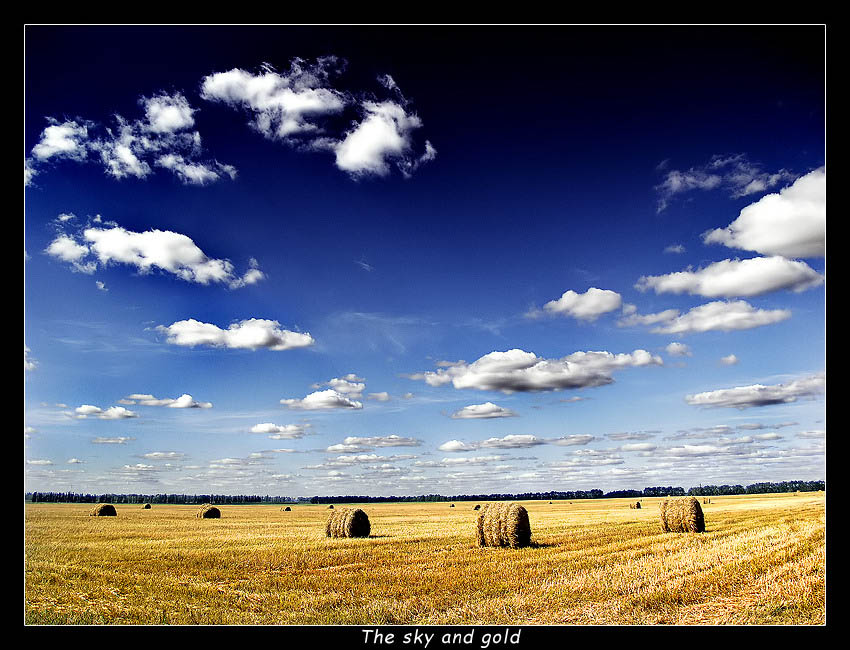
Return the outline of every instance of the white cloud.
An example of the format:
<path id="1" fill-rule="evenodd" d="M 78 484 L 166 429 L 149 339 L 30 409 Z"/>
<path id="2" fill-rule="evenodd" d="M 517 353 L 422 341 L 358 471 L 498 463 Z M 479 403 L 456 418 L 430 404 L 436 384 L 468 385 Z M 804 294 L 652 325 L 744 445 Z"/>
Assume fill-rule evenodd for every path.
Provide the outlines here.
<path id="1" fill-rule="evenodd" d="M 543 309 L 546 313 L 568 316 L 581 320 L 593 321 L 603 314 L 620 308 L 622 304 L 621 295 L 613 291 L 590 287 L 583 295 L 571 290 L 565 291 L 559 299 L 550 301 L 543 305 Z"/>
<path id="2" fill-rule="evenodd" d="M 61 261 L 71 264 L 76 271 L 89 274 L 93 273 L 97 267 L 95 262 L 87 262 L 83 263 L 82 261 L 90 252 L 88 247 L 78 243 L 71 237 L 61 234 L 56 237 L 48 246 L 45 250 L 45 253 Z"/>
<path id="3" fill-rule="evenodd" d="M 279 73 L 266 63 L 257 75 L 238 68 L 209 75 L 202 80 L 201 93 L 204 99 L 246 111 L 252 115 L 251 126 L 266 138 L 283 142 L 303 151 L 321 151 L 334 153 L 336 167 L 354 177 L 387 175 L 393 163 L 404 176 L 409 176 L 422 164 L 434 159 L 436 151 L 430 142 L 425 142 L 423 154 L 414 153 L 412 133 L 422 125 L 421 119 L 408 110 L 409 103 L 401 94 L 397 84 L 386 75 L 378 78 L 380 85 L 393 95 L 393 99 L 378 100 L 373 94 L 356 94 L 334 88 L 330 80 L 341 73 L 348 64 L 342 59 L 331 56 L 319 58 L 313 65 L 296 58 L 291 62 L 289 71 Z M 340 126 L 346 112 L 357 112 L 357 118 L 345 133 Z"/>
<path id="4" fill-rule="evenodd" d="M 491 402 L 469 405 L 457 411 L 450 416 L 454 419 L 486 419 L 512 417 L 518 416 L 515 412 L 511 410 L 497 405 Z"/>
<path id="5" fill-rule="evenodd" d="M 34 459 L 32 460 L 27 460 L 26 463 L 27 465 L 40 466 L 44 466 L 53 465 L 52 461 L 44 459 Z"/>
<path id="6" fill-rule="evenodd" d="M 210 258 L 185 234 L 155 229 L 142 232 L 134 232 L 115 226 L 110 228 L 90 227 L 83 229 L 79 235 L 81 242 L 64 233 L 57 236 L 45 250 L 48 255 L 70 264 L 78 271 L 92 273 L 100 266 L 105 267 L 114 264 L 122 264 L 134 267 L 140 274 L 147 274 L 156 269 L 172 274 L 185 281 L 205 285 L 212 283 L 223 283 L 234 289 L 256 282 L 265 276 L 256 267 L 256 261 L 252 258 L 250 262 L 251 269 L 242 277 L 237 276 L 229 260 Z"/>
<path id="7" fill-rule="evenodd" d="M 766 386 L 760 384 L 710 391 L 686 396 L 685 401 L 689 404 L 702 407 L 718 407 L 743 409 L 753 407 L 790 403 L 802 397 L 812 397 L 825 392 L 825 375 L 819 374 L 782 384 Z"/>
<path id="8" fill-rule="evenodd" d="M 343 408 L 362 409 L 362 403 L 358 401 L 350 399 L 343 395 L 332 389 L 314 392 L 301 399 L 281 399 L 280 403 L 291 409 L 304 410 L 322 410 Z"/>
<path id="9" fill-rule="evenodd" d="M 778 193 L 770 194 L 741 210 L 738 218 L 726 227 L 708 232 L 703 237 L 704 244 L 719 243 L 729 247 L 755 251 L 767 255 L 781 255 L 787 257 L 823 257 L 825 253 L 826 203 L 826 169 L 821 167 L 798 179 L 789 187 L 784 188 Z"/>
<path id="10" fill-rule="evenodd" d="M 306 434 L 306 425 L 291 424 L 283 425 L 279 425 L 272 423 L 262 423 L 253 426 L 250 430 L 253 433 L 258 433 L 269 434 L 270 439 L 300 439 Z"/>
<path id="11" fill-rule="evenodd" d="M 144 406 L 162 406 L 181 409 L 188 408 L 207 409 L 213 406 L 211 402 L 197 402 L 190 394 L 183 394 L 177 398 L 157 398 L 150 394 L 133 394 L 128 396 L 123 403 L 132 404 L 136 404 Z"/>
<path id="12" fill-rule="evenodd" d="M 586 434 L 577 434 L 549 440 L 551 443 L 560 446 L 579 446 L 587 444 L 595 439 L 594 435 Z"/>
<path id="13" fill-rule="evenodd" d="M 351 445 L 361 447 L 382 447 L 405 446 L 419 446 L 423 443 L 419 440 L 393 434 L 386 436 L 358 437 L 347 437 L 343 440 L 345 445 Z"/>
<path id="14" fill-rule="evenodd" d="M 684 314 L 670 318 L 657 327 L 649 330 L 654 333 L 665 334 L 687 334 L 711 331 L 729 331 L 744 330 L 776 323 L 790 318 L 791 314 L 790 310 L 781 309 L 771 310 L 757 309 L 744 301 L 715 301 L 694 308 Z"/>
<path id="15" fill-rule="evenodd" d="M 310 346 L 316 343 L 309 333 L 302 333 L 280 329 L 279 321 L 251 318 L 234 323 L 224 330 L 215 325 L 191 319 L 176 322 L 168 326 L 157 326 L 157 330 L 166 335 L 168 343 L 192 347 L 201 345 L 205 346 L 238 349 L 255 349 L 263 348 L 275 351 L 280 351 Z"/>
<path id="16" fill-rule="evenodd" d="M 750 162 L 744 154 L 714 155 L 707 164 L 690 168 L 686 171 L 672 170 L 667 172 L 663 181 L 655 188 L 659 195 L 658 212 L 665 210 L 674 196 L 697 190 L 707 191 L 721 189 L 725 190 L 733 199 L 765 191 L 782 183 L 790 182 L 796 175 L 784 169 L 772 173 L 763 171 L 760 165 Z"/>
<path id="17" fill-rule="evenodd" d="M 511 434 L 500 438 L 494 437 L 479 441 L 464 442 L 457 440 L 451 440 L 439 445 L 438 450 L 446 452 L 465 452 L 488 448 L 495 449 L 518 449 L 529 448 L 541 445 L 552 444 L 560 446 L 582 446 L 595 439 L 593 435 L 576 435 L 559 438 L 543 438 L 529 434 Z"/>
<path id="18" fill-rule="evenodd" d="M 671 342 L 665 349 L 668 354 L 672 356 L 692 356 L 692 353 L 690 349 L 687 345 L 680 342 Z"/>
<path id="19" fill-rule="evenodd" d="M 760 257 L 744 260 L 725 260 L 717 262 L 697 271 L 687 270 L 659 276 L 642 276 L 634 286 L 641 291 L 652 289 L 657 293 L 685 293 L 707 297 L 750 297 L 783 289 L 799 292 L 821 285 L 825 279 L 802 261 L 793 261 L 780 256 Z"/>
<path id="20" fill-rule="evenodd" d="M 42 132 L 40 141 L 31 151 L 31 158 L 25 161 L 25 185 L 31 185 L 33 176 L 39 173 L 36 165 L 55 159 L 68 159 L 78 161 L 99 160 L 107 175 L 119 180 L 131 177 L 143 179 L 151 175 L 153 164 L 170 170 L 185 184 L 203 185 L 225 176 L 235 178 L 236 170 L 231 165 L 196 160 L 203 152 L 200 133 L 188 130 L 194 126 L 194 111 L 180 92 L 172 95 L 162 93 L 150 98 L 142 97 L 139 101 L 145 112 L 145 118 L 131 121 L 116 114 L 114 127 L 104 127 L 91 122 L 66 121 L 60 124 L 57 120 L 49 119 L 50 125 Z"/>
<path id="21" fill-rule="evenodd" d="M 649 443 L 629 443 L 621 446 L 619 449 L 623 452 L 648 452 L 656 450 L 657 446 L 653 444 Z"/>
<path id="22" fill-rule="evenodd" d="M 150 98 L 143 98 L 139 101 L 144 107 L 149 130 L 155 133 L 170 133 L 190 128 L 194 125 L 193 110 L 185 97 L 179 93 L 172 96 L 163 93 Z"/>
<path id="23" fill-rule="evenodd" d="M 183 458 L 185 454 L 178 452 L 170 451 L 168 452 L 151 452 L 141 455 L 145 458 L 151 460 L 177 460 Z"/>
<path id="24" fill-rule="evenodd" d="M 24 367 L 25 371 L 33 371 L 37 366 L 37 362 L 29 356 L 31 351 L 25 344 L 24 349 Z"/>
<path id="25" fill-rule="evenodd" d="M 368 101 L 361 104 L 365 114 L 365 118 L 334 147 L 337 167 L 355 177 L 366 175 L 386 176 L 390 170 L 389 163 L 396 159 L 408 160 L 412 144 L 412 131 L 421 127 L 422 123 L 418 116 L 408 114 L 403 106 L 391 101 L 377 103 Z"/>
<path id="26" fill-rule="evenodd" d="M 316 65 L 310 66 L 300 59 L 294 59 L 287 74 L 279 74 L 268 65 L 263 66 L 262 72 L 256 75 L 237 68 L 224 72 L 214 73 L 204 78 L 201 85 L 201 96 L 206 100 L 224 103 L 233 107 L 246 109 L 254 115 L 253 127 L 267 138 L 285 140 L 305 134 L 313 134 L 321 130 L 317 120 L 324 116 L 340 113 L 349 101 L 344 94 L 327 86 L 329 75 L 338 71 L 344 63 L 334 57 L 319 58 Z"/>
<path id="27" fill-rule="evenodd" d="M 90 416 L 110 420 L 138 418 L 138 414 L 123 407 L 119 406 L 115 406 L 104 409 L 96 406 L 83 404 L 75 409 L 75 414 L 78 419 L 84 419 Z"/>
<path id="28" fill-rule="evenodd" d="M 341 378 L 334 378 L 321 385 L 327 386 L 340 394 L 348 396 L 352 398 L 358 399 L 362 397 L 362 393 L 365 389 L 365 379 L 359 377 L 353 373 L 350 373 Z M 318 388 L 319 384 L 314 387 Z"/>
<path id="29" fill-rule="evenodd" d="M 613 354 L 605 351 L 577 352 L 561 359 L 545 359 L 520 349 L 513 349 L 503 352 L 491 352 L 472 363 L 460 362 L 437 370 L 409 375 L 410 379 L 423 380 L 430 385 L 437 386 L 450 383 L 457 389 L 470 388 L 481 390 L 494 390 L 506 393 L 545 391 L 580 388 L 605 385 L 613 382 L 612 373 L 625 368 L 664 364 L 661 358 L 639 349 L 629 354 Z"/>
<path id="30" fill-rule="evenodd" d="M 381 392 L 371 393 L 367 395 L 367 398 L 373 400 L 381 402 L 386 402 L 391 400 L 390 396 L 388 392 L 384 391 Z"/>
<path id="31" fill-rule="evenodd" d="M 96 437 L 91 440 L 92 444 L 126 444 L 127 442 L 135 440 L 135 438 L 122 436 L 117 437 Z"/>
<path id="32" fill-rule="evenodd" d="M 231 165 L 226 165 L 216 162 L 198 163 L 185 160 L 183 156 L 173 153 L 168 153 L 156 159 L 155 164 L 160 167 L 171 170 L 184 184 L 199 185 L 204 185 L 219 180 L 224 174 L 234 180 L 237 175 L 236 168 Z"/>
<path id="33" fill-rule="evenodd" d="M 720 362 L 725 365 L 735 365 L 740 362 L 735 354 L 731 354 L 720 358 Z"/>
<path id="34" fill-rule="evenodd" d="M 54 120 L 50 120 L 51 124 L 43 130 L 39 143 L 35 145 L 31 151 L 32 156 L 39 161 L 44 161 L 55 157 L 82 160 L 87 156 L 86 143 L 88 136 L 88 129 L 86 125 L 81 125 L 74 121 L 67 121 L 61 124 Z"/>

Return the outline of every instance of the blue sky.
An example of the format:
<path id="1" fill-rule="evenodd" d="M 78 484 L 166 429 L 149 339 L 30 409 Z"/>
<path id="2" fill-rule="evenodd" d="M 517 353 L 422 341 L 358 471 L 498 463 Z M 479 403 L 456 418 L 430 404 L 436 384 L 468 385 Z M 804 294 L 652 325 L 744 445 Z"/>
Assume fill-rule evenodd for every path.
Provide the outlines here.
<path id="1" fill-rule="evenodd" d="M 25 29 L 25 314 L 25 483 L 28 490 L 297 495 L 470 493 L 629 488 L 825 478 L 825 244 L 824 35 L 822 27 L 29 27 Z"/>

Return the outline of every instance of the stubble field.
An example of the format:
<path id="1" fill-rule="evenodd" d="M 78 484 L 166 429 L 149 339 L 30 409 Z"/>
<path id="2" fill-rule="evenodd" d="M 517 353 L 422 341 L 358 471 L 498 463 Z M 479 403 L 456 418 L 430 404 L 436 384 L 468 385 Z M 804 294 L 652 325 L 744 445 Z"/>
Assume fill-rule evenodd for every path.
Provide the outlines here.
<path id="1" fill-rule="evenodd" d="M 25 508 L 25 624 L 242 625 L 558 625 L 823 624 L 825 620 L 825 493 L 814 493 L 712 497 L 704 506 L 706 533 L 662 533 L 657 498 L 645 498 L 639 511 L 628 508 L 632 500 L 526 501 L 532 533 L 531 548 L 479 548 L 476 544 L 474 502 L 378 504 L 361 505 L 371 520 L 371 536 L 364 539 L 332 539 L 325 536 L 326 505 L 297 505 L 288 513 L 279 506 L 220 506 L 221 519 L 196 519 L 197 506 L 155 505 L 148 511 L 137 505 L 117 505 L 117 517 L 89 517 L 90 504 L 27 504 Z"/>

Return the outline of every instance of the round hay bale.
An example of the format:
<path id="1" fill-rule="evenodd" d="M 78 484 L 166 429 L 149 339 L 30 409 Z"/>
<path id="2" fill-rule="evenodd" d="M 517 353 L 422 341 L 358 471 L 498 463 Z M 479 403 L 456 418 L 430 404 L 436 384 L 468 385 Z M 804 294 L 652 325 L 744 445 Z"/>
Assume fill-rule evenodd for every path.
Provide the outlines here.
<path id="1" fill-rule="evenodd" d="M 329 505 L 327 509 L 332 510 L 334 509 L 334 507 L 331 503 L 331 505 Z"/>
<path id="2" fill-rule="evenodd" d="M 451 503 L 453 504 L 450 504 L 450 507 L 453 507 L 451 508 L 455 507 L 455 504 Z"/>
<path id="3" fill-rule="evenodd" d="M 527 511 L 524 506 L 517 503 L 487 503 L 478 516 L 476 529 L 478 545 L 484 547 L 505 547 L 518 548 L 528 546 L 531 540 L 531 531 Z"/>
<path id="4" fill-rule="evenodd" d="M 281 510 L 285 511 L 291 511 L 291 507 L 287 506 Z"/>
<path id="5" fill-rule="evenodd" d="M 639 501 L 635 503 L 634 508 L 637 509 L 641 509 L 642 506 L 641 505 L 640 501 Z"/>
<path id="6" fill-rule="evenodd" d="M 143 507 L 143 509 L 151 509 L 151 505 L 150 503 L 146 503 Z"/>
<path id="7" fill-rule="evenodd" d="M 661 520 L 662 532 L 705 532 L 705 524 L 703 512 L 698 499 L 694 497 L 687 497 L 683 498 L 666 498 L 659 505 Z"/>
<path id="8" fill-rule="evenodd" d="M 481 507 L 480 504 L 476 504 L 473 509 L 474 511 L 480 510 Z"/>
<path id="9" fill-rule="evenodd" d="M 337 538 L 351 538 L 368 537 L 371 531 L 371 526 L 367 515 L 361 508 L 346 507 L 335 511 L 329 515 L 326 525 L 326 536 Z"/>
<path id="10" fill-rule="evenodd" d="M 219 509 L 209 504 L 204 504 L 199 510 L 196 515 L 197 518 L 220 518 L 221 514 Z"/>
<path id="11" fill-rule="evenodd" d="M 118 516 L 115 508 L 112 504 L 104 503 L 100 503 L 95 506 L 91 511 L 90 516 Z"/>

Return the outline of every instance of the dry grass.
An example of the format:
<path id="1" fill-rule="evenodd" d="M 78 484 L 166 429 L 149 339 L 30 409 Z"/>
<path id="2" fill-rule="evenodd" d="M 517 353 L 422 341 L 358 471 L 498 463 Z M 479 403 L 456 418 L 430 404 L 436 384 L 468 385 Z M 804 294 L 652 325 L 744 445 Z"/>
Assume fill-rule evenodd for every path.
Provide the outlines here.
<path id="1" fill-rule="evenodd" d="M 278 506 L 228 506 L 227 516 L 213 525 L 195 518 L 196 506 L 159 505 L 151 510 L 118 505 L 118 517 L 95 521 L 86 505 L 30 504 L 25 509 L 25 621 L 30 624 L 397 624 L 402 625 L 475 624 L 823 624 L 825 620 L 825 494 L 714 497 L 705 510 L 705 534 L 662 533 L 658 524 L 658 499 L 643 499 L 643 510 L 626 509 L 627 499 L 524 503 L 534 528 L 534 546 L 523 548 L 481 548 L 476 545 L 474 504 L 452 510 L 439 503 L 369 504 L 375 534 L 365 539 L 325 538 L 326 507 L 304 505 L 283 516 Z"/>

